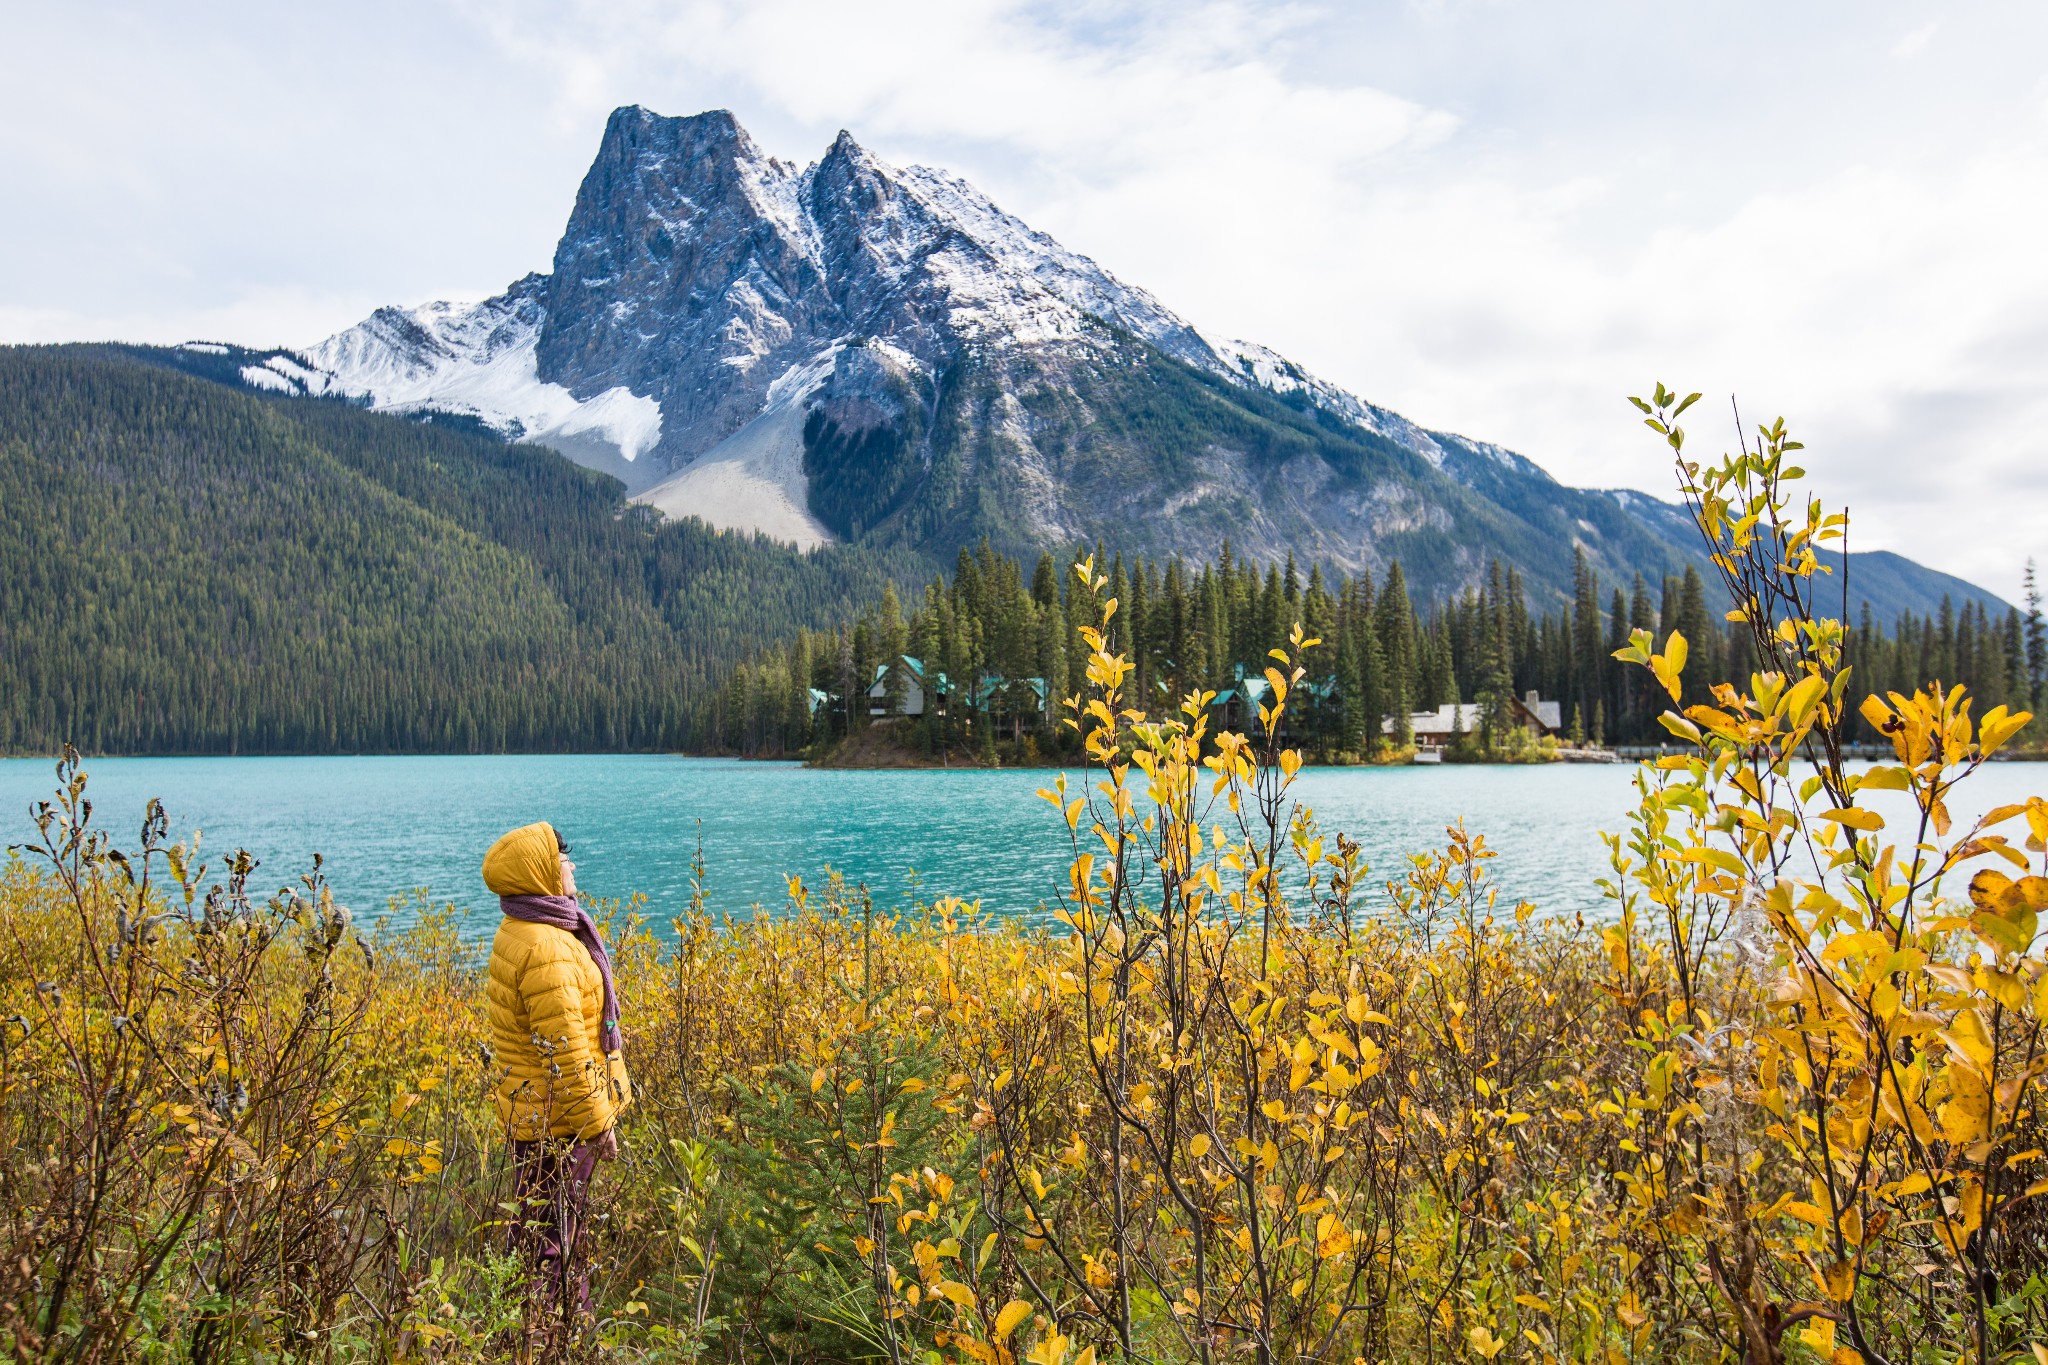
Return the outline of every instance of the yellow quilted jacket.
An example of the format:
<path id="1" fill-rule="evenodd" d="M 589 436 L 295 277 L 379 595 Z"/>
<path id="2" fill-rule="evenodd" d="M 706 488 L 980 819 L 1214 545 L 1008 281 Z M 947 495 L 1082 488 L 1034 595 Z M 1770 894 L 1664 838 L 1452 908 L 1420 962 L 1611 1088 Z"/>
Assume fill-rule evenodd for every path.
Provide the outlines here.
<path id="1" fill-rule="evenodd" d="M 609 1129 L 632 1096 L 622 1054 L 599 1051 L 603 998 L 601 975 L 583 944 L 566 930 L 507 917 L 501 921 L 494 940 L 487 982 L 487 1007 L 500 1079 L 495 1092 L 500 1115 L 513 1140 L 532 1140 L 547 1134 L 561 1139 L 594 1138 Z M 483 866 L 487 888 L 499 895 L 560 895 L 561 883 L 555 832 L 545 822 L 513 831 L 494 845 Z"/>

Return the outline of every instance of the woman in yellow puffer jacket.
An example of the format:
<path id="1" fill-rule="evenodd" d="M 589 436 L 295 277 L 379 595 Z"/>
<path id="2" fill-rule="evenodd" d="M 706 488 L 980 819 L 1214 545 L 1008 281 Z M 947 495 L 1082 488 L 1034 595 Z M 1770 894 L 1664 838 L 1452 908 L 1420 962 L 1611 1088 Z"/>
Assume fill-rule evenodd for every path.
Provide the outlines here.
<path id="1" fill-rule="evenodd" d="M 514 1241 L 531 1266 L 529 1331 L 543 1338 L 589 1315 L 588 1267 L 582 1243 L 595 1162 L 617 1156 L 616 1118 L 632 1096 L 621 1051 L 618 1001 L 607 950 L 594 922 L 578 903 L 568 845 L 544 821 L 511 831 L 495 842 L 483 861 L 483 877 L 505 913 L 494 940 L 487 984 L 488 1014 L 500 1077 L 495 1096 L 512 1145 L 523 1212 L 514 1225 Z"/>

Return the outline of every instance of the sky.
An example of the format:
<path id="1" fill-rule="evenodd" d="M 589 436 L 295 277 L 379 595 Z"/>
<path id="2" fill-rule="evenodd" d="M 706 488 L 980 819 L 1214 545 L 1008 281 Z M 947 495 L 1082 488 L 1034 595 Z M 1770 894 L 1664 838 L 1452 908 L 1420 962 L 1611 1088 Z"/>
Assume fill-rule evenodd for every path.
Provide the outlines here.
<path id="1" fill-rule="evenodd" d="M 484 297 L 548 262 L 609 110 L 633 102 L 670 115 L 728 107 L 770 153 L 811 162 L 843 127 L 887 161 L 944 166 L 1209 332 L 1252 339 L 1418 423 L 1508 445 L 1571 484 L 1673 493 L 1667 453 L 1625 402 L 1659 382 L 1709 395 L 1687 418 L 1695 452 L 1710 456 L 1777 415 L 1801 438 L 1816 490 L 1851 509 L 1853 548 L 1892 548 L 2017 600 L 2023 561 L 2048 554 L 2048 7 L 2033 2 L 1938 5 L 1846 0 L 1670 6 L 1639 0 L 1354 0 L 1350 3 L 746 0 L 355 0 L 348 4 L 0 4 L 0 341 L 209 339 L 305 346 L 387 304 Z"/>

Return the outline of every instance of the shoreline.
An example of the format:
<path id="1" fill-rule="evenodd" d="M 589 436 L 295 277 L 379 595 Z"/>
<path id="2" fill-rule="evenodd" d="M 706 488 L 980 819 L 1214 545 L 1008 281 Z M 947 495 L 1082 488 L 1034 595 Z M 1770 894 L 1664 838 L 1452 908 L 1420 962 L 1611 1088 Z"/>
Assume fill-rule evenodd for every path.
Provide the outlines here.
<path id="1" fill-rule="evenodd" d="M 788 763 L 820 771 L 1071 770 L 1076 764 L 1045 761 L 985 763 L 970 754 L 956 753 L 950 761 L 935 760 L 905 749 L 885 761 L 861 762 L 796 754 L 765 756 L 726 752 L 647 749 L 421 750 L 226 752 L 187 751 L 151 752 L 77 751 L 81 762 L 114 759 L 123 761 L 456 758 L 611 758 L 639 756 L 729 760 L 744 763 Z M 1592 763 L 1626 765 L 1650 760 L 1656 754 L 1623 753 L 1648 746 L 1618 746 L 1598 751 L 1562 751 L 1559 756 L 1523 759 L 1445 759 L 1442 764 L 1416 763 L 1409 757 L 1339 762 L 1306 758 L 1304 768 L 1395 768 L 1417 766 L 1494 767 L 1533 767 Z M 2048 749 L 1996 753 L 1987 763 L 2048 763 Z M 60 762 L 62 753 L 0 752 L 0 762 Z M 1671 755 L 1684 752 L 1682 746 L 1670 745 L 1662 751 Z M 1591 753 L 1607 753 L 1608 758 L 1585 757 Z M 1880 761 L 1874 756 L 1853 761 Z"/>

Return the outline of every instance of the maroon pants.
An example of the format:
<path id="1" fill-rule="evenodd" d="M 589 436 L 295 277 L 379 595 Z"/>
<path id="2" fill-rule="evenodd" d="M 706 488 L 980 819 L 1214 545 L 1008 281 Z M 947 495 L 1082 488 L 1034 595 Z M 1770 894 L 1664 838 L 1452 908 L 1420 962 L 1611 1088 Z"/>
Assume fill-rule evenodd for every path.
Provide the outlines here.
<path id="1" fill-rule="evenodd" d="M 588 1213 L 590 1185 L 599 1156 L 594 1142 L 515 1141 L 512 1145 L 521 1213 L 512 1225 L 512 1248 L 528 1264 L 529 1300 L 533 1325 L 558 1321 L 565 1325 L 586 1320 L 590 1314 L 589 1263 L 583 1242 Z"/>

